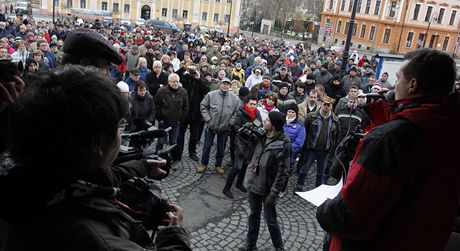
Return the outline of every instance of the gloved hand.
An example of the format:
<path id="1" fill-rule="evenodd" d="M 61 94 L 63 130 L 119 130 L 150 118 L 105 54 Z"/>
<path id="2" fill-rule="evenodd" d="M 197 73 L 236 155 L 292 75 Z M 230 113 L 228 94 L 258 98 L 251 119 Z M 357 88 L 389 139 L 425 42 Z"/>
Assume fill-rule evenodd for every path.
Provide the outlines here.
<path id="1" fill-rule="evenodd" d="M 277 198 L 277 195 L 273 192 L 269 192 L 271 193 L 266 197 L 265 203 L 268 204 L 276 203 L 275 202 Z"/>

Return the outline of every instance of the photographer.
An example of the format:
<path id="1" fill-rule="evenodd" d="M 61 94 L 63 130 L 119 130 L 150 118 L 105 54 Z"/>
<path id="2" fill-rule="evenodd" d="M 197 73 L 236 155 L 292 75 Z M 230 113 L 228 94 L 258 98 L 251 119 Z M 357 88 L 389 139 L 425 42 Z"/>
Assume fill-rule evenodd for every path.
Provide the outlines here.
<path id="1" fill-rule="evenodd" d="M 452 230 L 460 195 L 460 163 L 458 159 L 458 145 L 460 137 L 456 132 L 460 126 L 460 98 L 459 93 L 449 94 L 456 77 L 456 66 L 451 56 L 441 51 L 429 49 L 421 49 L 405 54 L 405 61 L 397 74 L 398 78 L 395 88 L 395 103 L 391 104 L 381 101 L 376 102 L 367 107 L 373 122 L 382 121 L 360 140 L 345 184 L 337 196 L 333 199 L 326 200 L 317 210 L 317 219 L 323 229 L 332 235 L 330 250 L 443 250 Z"/>
<path id="2" fill-rule="evenodd" d="M 273 245 L 278 250 L 284 250 L 280 227 L 277 220 L 276 203 L 279 194 L 283 189 L 288 178 L 288 170 L 290 165 L 291 145 L 289 137 L 284 134 L 283 127 L 286 122 L 286 115 L 278 111 L 271 111 L 263 122 L 263 126 L 267 133 L 255 146 L 246 146 L 254 149 L 253 155 L 246 171 L 245 186 L 249 192 L 250 214 L 248 220 L 248 231 L 246 241 L 246 245 L 240 250 L 257 250 L 256 246 L 260 227 L 260 218 L 262 210 L 262 205 L 264 208 L 264 217 L 269 230 Z"/>
<path id="3" fill-rule="evenodd" d="M 158 176 L 165 173 L 159 168 L 164 162 L 148 160 L 131 162 L 114 167 L 110 167 L 119 151 L 121 141 L 118 124 L 127 111 L 127 101 L 111 82 L 110 78 L 92 67 L 68 66 L 49 73 L 44 73 L 28 87 L 11 109 L 9 124 L 9 150 L 17 165 L 5 176 L 0 177 L 0 199 L 3 203 L 0 209 L 0 217 L 10 224 L 8 235 L 7 250 L 114 250 L 153 250 L 172 249 L 191 250 L 189 239 L 185 230 L 180 227 L 182 220 L 182 209 L 174 205 L 170 205 L 168 214 L 164 215 L 167 227 L 159 230 L 155 245 L 142 224 L 128 215 L 131 211 L 125 204 L 118 201 L 119 186 L 132 177 Z"/>

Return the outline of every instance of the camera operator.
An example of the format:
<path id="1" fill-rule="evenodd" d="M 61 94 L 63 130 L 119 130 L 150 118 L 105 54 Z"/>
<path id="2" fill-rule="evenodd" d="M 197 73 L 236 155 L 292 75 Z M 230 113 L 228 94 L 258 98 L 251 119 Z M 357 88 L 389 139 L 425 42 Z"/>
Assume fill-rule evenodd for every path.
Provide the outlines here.
<path id="1" fill-rule="evenodd" d="M 248 231 L 246 241 L 246 245 L 240 250 L 257 250 L 256 246 L 259 232 L 262 207 L 264 207 L 264 217 L 269 230 L 273 245 L 278 250 L 284 250 L 280 227 L 278 223 L 276 209 L 276 201 L 288 178 L 288 170 L 290 165 L 291 145 L 289 137 L 284 134 L 283 127 L 286 122 L 286 115 L 278 111 L 271 111 L 263 122 L 263 126 L 267 133 L 256 145 L 246 146 L 249 147 L 245 151 L 253 147 L 254 151 L 250 163 L 247 168 L 245 180 L 245 187 L 249 192 L 250 214 L 248 220 Z"/>
<path id="2" fill-rule="evenodd" d="M 384 122 L 372 129 L 359 143 L 356 154 L 351 164 L 347 180 L 340 192 L 335 198 L 324 203 L 317 209 L 317 219 L 323 229 L 332 235 L 330 250 L 443 250 L 452 230 L 460 195 L 460 165 L 457 146 L 460 141 L 460 136 L 455 133 L 460 127 L 460 100 L 459 93 L 449 94 L 456 75 L 455 61 L 446 53 L 430 49 L 422 49 L 406 53 L 404 63 L 397 74 L 398 78 L 395 88 L 395 103 L 391 105 L 382 101 L 374 102 L 367 109 L 373 121 L 380 120 Z"/>
<path id="3" fill-rule="evenodd" d="M 118 124 L 127 111 L 127 101 L 112 83 L 109 77 L 93 67 L 67 66 L 50 73 L 44 73 L 31 83 L 11 109 L 9 123 L 9 150 L 16 164 L 7 175 L 0 177 L 0 199 L 2 203 L 0 210 L 0 217 L 10 224 L 6 246 L 7 250 L 154 250 L 171 249 L 191 250 L 188 235 L 182 227 L 182 209 L 174 205 L 169 205 L 169 212 L 164 215 L 166 227 L 159 230 L 155 245 L 142 224 L 127 214 L 133 211 L 125 204 L 118 201 L 117 195 L 125 192 L 117 188 L 124 182 L 133 177 L 159 176 L 165 173 L 160 167 L 164 162 L 151 160 L 135 161 L 112 167 L 112 163 L 118 154 L 121 140 Z"/>

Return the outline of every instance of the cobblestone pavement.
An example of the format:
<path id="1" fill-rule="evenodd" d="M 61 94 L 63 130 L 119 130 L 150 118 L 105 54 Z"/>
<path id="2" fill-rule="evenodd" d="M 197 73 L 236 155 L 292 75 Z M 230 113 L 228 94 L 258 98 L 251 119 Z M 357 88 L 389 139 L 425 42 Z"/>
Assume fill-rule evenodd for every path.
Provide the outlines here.
<path id="1" fill-rule="evenodd" d="M 247 230 L 247 219 L 250 211 L 247 195 L 234 188 L 231 189 L 236 198 L 232 201 L 223 195 L 222 191 L 229 168 L 226 167 L 226 175 L 219 175 L 214 170 L 214 165 L 215 148 L 213 147 L 207 172 L 198 175 L 195 170 L 198 163 L 190 159 L 185 149 L 182 161 L 174 164 L 175 170 L 171 172 L 170 176 L 161 183 L 164 197 L 177 204 L 184 209 L 184 225 L 191 234 L 193 250 L 236 250 L 244 244 Z M 297 179 L 297 175 L 293 175 L 290 180 L 286 195 L 278 200 L 277 209 L 279 221 L 286 250 L 321 250 L 324 233 L 315 219 L 316 207 L 301 198 L 293 193 L 293 188 Z M 273 250 L 268 230 L 262 216 L 258 245 L 259 250 Z M 313 183 L 313 174 L 314 168 L 312 168 L 307 183 L 311 190 Z M 224 163 L 228 161 L 229 152 L 227 147 Z M 202 144 L 198 148 L 201 153 Z"/>

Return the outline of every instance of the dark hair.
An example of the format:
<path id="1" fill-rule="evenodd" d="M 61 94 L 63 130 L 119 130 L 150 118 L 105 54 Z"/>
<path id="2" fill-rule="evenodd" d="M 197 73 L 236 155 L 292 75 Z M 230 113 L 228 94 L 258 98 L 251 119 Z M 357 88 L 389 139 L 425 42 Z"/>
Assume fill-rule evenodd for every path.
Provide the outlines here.
<path id="1" fill-rule="evenodd" d="M 351 87 L 348 88 L 348 92 L 350 89 L 354 89 L 358 90 L 359 88 L 357 85 L 353 84 L 349 86 Z"/>
<path id="2" fill-rule="evenodd" d="M 264 99 L 267 99 L 268 98 L 274 101 L 276 106 L 278 98 L 278 97 L 276 93 L 272 92 L 265 94 Z"/>
<path id="3" fill-rule="evenodd" d="M 95 167 L 96 158 L 95 147 L 99 146 L 106 147 L 115 145 L 119 120 L 124 117 L 127 111 L 127 102 L 115 85 L 113 85 L 109 77 L 96 68 L 73 65 L 68 65 L 51 72 L 42 73 L 26 88 L 23 94 L 14 105 L 9 120 L 9 129 L 10 133 L 8 142 L 11 155 L 18 165 L 38 167 L 46 167 L 48 171 L 52 170 L 75 175 Z"/>
<path id="4" fill-rule="evenodd" d="M 251 100 L 259 101 L 258 100 L 258 98 L 256 96 L 252 95 L 249 95 L 245 97 L 244 100 L 244 104 L 250 103 L 248 102 Z"/>
<path id="5" fill-rule="evenodd" d="M 455 81 L 456 73 L 456 65 L 451 56 L 446 53 L 436 50 L 424 48 L 407 53 L 404 57 L 405 60 L 408 60 L 407 64 L 403 67 L 402 71 L 406 80 L 409 80 L 415 78 L 420 85 L 421 93 L 431 95 L 439 95 L 443 96 L 449 94 L 452 89 L 452 85 Z"/>

